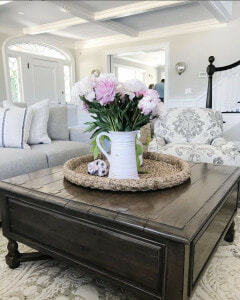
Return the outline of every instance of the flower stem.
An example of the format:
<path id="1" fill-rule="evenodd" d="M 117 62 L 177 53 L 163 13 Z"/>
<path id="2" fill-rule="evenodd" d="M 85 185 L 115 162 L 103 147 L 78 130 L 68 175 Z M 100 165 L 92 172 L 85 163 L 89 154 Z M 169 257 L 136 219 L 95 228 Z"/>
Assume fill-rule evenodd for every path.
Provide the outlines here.
<path id="1" fill-rule="evenodd" d="M 141 114 L 138 114 L 134 121 L 132 128 L 133 131 L 134 129 L 135 125 L 140 115 Z"/>

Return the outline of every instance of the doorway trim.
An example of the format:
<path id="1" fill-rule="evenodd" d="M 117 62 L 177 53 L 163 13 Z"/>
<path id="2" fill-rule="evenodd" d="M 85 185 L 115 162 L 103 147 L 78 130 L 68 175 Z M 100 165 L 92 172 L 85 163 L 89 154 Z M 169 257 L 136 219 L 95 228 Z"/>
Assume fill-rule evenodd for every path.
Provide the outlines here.
<path id="1" fill-rule="evenodd" d="M 164 94 L 165 92 L 164 98 L 164 102 L 167 106 L 168 105 L 169 93 L 169 75 L 170 61 L 169 46 L 169 42 L 165 42 L 161 43 L 154 43 L 146 45 L 138 45 L 127 47 L 122 47 L 105 50 L 103 53 L 103 60 L 104 72 L 108 73 L 110 70 L 111 59 L 111 55 L 115 55 L 121 53 L 127 52 L 144 51 L 163 49 L 165 50 L 165 87 Z"/>
<path id="2" fill-rule="evenodd" d="M 75 60 L 71 52 L 69 51 L 65 48 L 60 45 L 58 45 L 54 40 L 54 45 L 48 40 L 40 38 L 35 37 L 21 36 L 14 36 L 16 37 L 11 37 L 7 39 L 3 42 L 2 49 L 4 75 L 5 81 L 7 100 L 11 100 L 10 81 L 9 74 L 8 61 L 8 57 L 10 53 L 15 50 L 9 50 L 9 46 L 13 44 L 18 43 L 24 42 L 35 43 L 46 45 L 62 53 L 68 57 L 69 58 L 67 61 L 71 67 L 72 72 L 71 77 L 72 75 L 72 83 L 76 82 L 75 81 Z M 47 56 L 33 55 L 36 56 L 41 57 L 46 59 L 48 58 Z M 25 54 L 27 53 L 25 52 L 21 52 Z M 30 54 L 28 55 L 32 55 L 34 54 Z M 49 58 L 52 59 L 54 58 Z"/>

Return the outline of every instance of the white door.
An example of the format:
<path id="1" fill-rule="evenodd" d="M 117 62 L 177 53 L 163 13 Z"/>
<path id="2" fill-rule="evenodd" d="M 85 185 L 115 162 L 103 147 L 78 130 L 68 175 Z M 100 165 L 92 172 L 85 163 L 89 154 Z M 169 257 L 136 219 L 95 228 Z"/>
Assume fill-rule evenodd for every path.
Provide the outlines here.
<path id="1" fill-rule="evenodd" d="M 64 79 L 63 66 L 57 61 L 44 59 L 32 58 L 28 57 L 27 68 L 26 72 L 28 73 L 28 82 L 24 85 L 29 89 L 26 92 L 28 103 L 31 104 L 35 103 L 44 99 L 49 99 L 53 103 L 61 103 L 64 98 Z"/>

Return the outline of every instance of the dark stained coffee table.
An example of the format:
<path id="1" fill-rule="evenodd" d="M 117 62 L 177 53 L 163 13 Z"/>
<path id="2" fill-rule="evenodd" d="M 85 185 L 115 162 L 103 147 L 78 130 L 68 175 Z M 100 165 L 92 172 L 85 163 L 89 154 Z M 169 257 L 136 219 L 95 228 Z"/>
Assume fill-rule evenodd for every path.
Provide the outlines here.
<path id="1" fill-rule="evenodd" d="M 240 173 L 240 169 L 228 166 L 215 166 L 208 164 L 191 164 L 192 172 L 191 179 L 180 186 L 160 191 L 131 193 L 121 192 L 107 192 L 82 188 L 74 185 L 64 180 L 61 167 L 46 169 L 0 182 L 0 199 L 2 214 L 3 235 L 9 239 L 8 250 L 6 261 L 10 268 L 17 268 L 21 261 L 44 259 L 49 256 L 71 263 L 86 269 L 134 291 L 138 295 L 138 299 L 161 299 L 176 300 L 187 299 L 191 294 L 221 238 L 225 236 L 228 241 L 232 241 L 234 233 L 233 219 L 237 209 Z M 39 251 L 31 254 L 19 254 L 17 247 L 17 242 L 21 242 Z"/>

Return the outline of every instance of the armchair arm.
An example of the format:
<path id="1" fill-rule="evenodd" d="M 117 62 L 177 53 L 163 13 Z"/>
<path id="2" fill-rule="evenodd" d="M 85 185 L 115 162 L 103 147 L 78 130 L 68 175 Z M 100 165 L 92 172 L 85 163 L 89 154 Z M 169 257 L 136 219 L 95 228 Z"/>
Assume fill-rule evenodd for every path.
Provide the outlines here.
<path id="1" fill-rule="evenodd" d="M 216 138 L 212 141 L 211 145 L 219 149 L 224 153 L 238 152 L 238 147 L 232 142 L 228 141 L 223 138 Z"/>
<path id="2" fill-rule="evenodd" d="M 88 132 L 84 132 L 85 130 L 85 128 L 75 127 L 70 127 L 69 130 L 69 135 L 70 141 L 75 141 L 79 142 L 90 143 L 91 139 L 90 140 L 91 135 L 92 134 Z"/>

